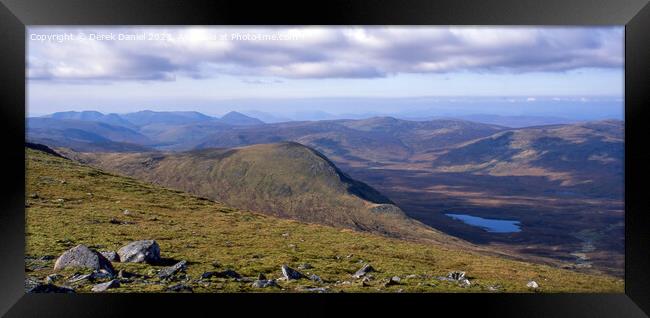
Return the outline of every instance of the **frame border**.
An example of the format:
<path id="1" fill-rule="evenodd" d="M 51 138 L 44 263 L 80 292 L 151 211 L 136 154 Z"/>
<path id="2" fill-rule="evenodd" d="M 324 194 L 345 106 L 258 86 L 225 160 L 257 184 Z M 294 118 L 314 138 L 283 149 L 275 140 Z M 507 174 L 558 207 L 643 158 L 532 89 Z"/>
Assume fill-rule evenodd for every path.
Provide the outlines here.
<path id="1" fill-rule="evenodd" d="M 408 2 L 392 0 L 370 3 L 359 0 L 333 0 L 314 3 L 262 2 L 222 0 L 212 1 L 123 1 L 75 0 L 41 1 L 0 0 L 0 35 L 2 51 L 0 69 L 1 133 L 5 136 L 3 161 L 10 165 L 4 171 L 5 188 L 0 216 L 0 256 L 3 260 L 0 276 L 0 313 L 12 317 L 28 317 L 84 315 L 101 316 L 130 315 L 135 313 L 132 308 L 142 307 L 144 313 L 187 314 L 188 307 L 202 311 L 204 315 L 215 310 L 211 304 L 226 303 L 230 308 L 255 309 L 241 305 L 253 304 L 262 311 L 286 302 L 290 307 L 303 305 L 309 314 L 330 312 L 334 314 L 376 311 L 382 313 L 421 309 L 420 305 L 451 308 L 461 314 L 542 317 L 556 316 L 587 317 L 646 317 L 650 311 L 650 253 L 646 250 L 650 243 L 648 205 L 643 186 L 650 175 L 647 163 L 650 158 L 643 146 L 649 115 L 645 105 L 650 99 L 650 61 L 646 53 L 650 51 L 650 7 L 647 0 L 578 0 L 564 1 L 506 0 L 494 1 L 444 0 L 440 1 L 412 0 Z M 625 164 L 628 172 L 625 176 L 625 201 L 626 235 L 625 294 L 560 294 L 538 295 L 512 294 L 428 294 L 282 295 L 218 294 L 184 295 L 157 294 L 65 295 L 54 294 L 40 295 L 24 293 L 24 178 L 25 166 L 24 147 L 25 125 L 25 31 L 27 25 L 184 25 L 278 25 L 547 25 L 625 25 Z"/>

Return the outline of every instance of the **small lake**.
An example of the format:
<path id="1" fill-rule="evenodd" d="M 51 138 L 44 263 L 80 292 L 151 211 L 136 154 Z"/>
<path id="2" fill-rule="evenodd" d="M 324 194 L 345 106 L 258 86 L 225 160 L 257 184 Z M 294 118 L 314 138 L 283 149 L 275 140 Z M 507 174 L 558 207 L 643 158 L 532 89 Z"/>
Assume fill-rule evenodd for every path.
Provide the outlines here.
<path id="1" fill-rule="evenodd" d="M 508 220 L 490 219 L 484 218 L 463 214 L 444 214 L 456 220 L 459 220 L 469 225 L 470 225 L 482 228 L 489 232 L 494 233 L 506 233 L 521 232 L 520 222 L 515 220 Z"/>

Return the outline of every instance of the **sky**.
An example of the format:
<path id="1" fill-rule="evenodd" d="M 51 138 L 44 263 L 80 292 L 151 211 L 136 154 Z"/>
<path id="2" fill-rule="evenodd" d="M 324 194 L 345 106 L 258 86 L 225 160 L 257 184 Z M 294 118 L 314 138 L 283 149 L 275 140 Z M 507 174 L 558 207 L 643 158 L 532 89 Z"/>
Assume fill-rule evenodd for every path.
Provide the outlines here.
<path id="1" fill-rule="evenodd" d="M 123 113 L 141 110 L 194 110 L 217 116 L 230 111 L 255 111 L 287 116 L 297 113 L 359 114 L 406 113 L 421 115 L 446 115 L 475 113 L 507 115 L 538 115 L 593 118 L 623 118 L 623 65 L 624 27 L 390 27 L 317 27 L 249 27 L 235 28 L 198 27 L 29 27 L 27 31 L 27 115 L 33 116 L 71 110 L 96 110 L 106 113 Z"/>

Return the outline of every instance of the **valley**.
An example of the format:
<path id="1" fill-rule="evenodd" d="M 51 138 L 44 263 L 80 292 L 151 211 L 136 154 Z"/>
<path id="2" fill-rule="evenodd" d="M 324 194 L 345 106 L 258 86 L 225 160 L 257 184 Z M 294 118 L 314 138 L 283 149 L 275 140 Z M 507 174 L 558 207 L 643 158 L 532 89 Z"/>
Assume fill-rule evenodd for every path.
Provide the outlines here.
<path id="1" fill-rule="evenodd" d="M 434 242 L 440 242 L 439 234 L 447 234 L 491 253 L 548 263 L 578 271 L 603 272 L 622 277 L 624 265 L 623 155 L 624 147 L 622 121 L 602 121 L 513 128 L 454 119 L 414 121 L 383 117 L 354 120 L 329 120 L 263 124 L 242 114 L 232 114 L 224 119 L 206 118 L 191 112 L 178 113 L 148 113 L 129 116 L 138 120 L 120 125 L 112 115 L 94 116 L 92 122 L 110 125 L 119 131 L 124 128 L 128 137 L 131 130 L 145 138 L 70 139 L 76 128 L 57 123 L 50 134 L 40 125 L 28 130 L 28 139 L 49 145 L 79 161 L 129 176 L 222 201 L 239 208 L 257 210 L 276 216 L 371 232 L 406 239 L 421 239 L 424 235 Z M 373 217 L 334 217 L 327 211 L 337 211 L 336 205 L 347 200 L 336 199 L 324 209 L 317 207 L 326 200 L 295 195 L 296 189 L 308 189 L 313 193 L 327 193 L 288 177 L 309 168 L 312 162 L 300 168 L 281 170 L 282 163 L 293 160 L 287 151 L 273 146 L 287 141 L 306 146 L 322 154 L 322 164 L 330 163 L 338 175 L 346 175 L 372 188 L 400 211 L 390 222 Z M 459 214 L 490 219 L 518 221 L 521 232 L 495 233 L 450 217 L 445 214 Z M 218 158 L 249 152 L 247 146 L 274 148 L 275 155 L 254 155 L 255 161 L 239 159 L 230 164 Z M 248 170 L 255 171 L 255 184 L 234 183 L 238 174 L 244 179 Z M 98 134 L 104 132 L 90 125 L 87 132 Z M 394 224 L 397 219 L 408 220 L 409 226 Z M 226 165 L 231 177 L 223 178 Z M 317 209 L 306 214 L 304 206 Z"/>

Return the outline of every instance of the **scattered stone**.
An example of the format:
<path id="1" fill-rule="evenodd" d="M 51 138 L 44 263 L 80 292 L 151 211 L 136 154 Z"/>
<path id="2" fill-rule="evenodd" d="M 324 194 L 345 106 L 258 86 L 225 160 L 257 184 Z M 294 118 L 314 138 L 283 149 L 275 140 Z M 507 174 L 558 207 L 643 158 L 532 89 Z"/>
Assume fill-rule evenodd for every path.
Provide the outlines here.
<path id="1" fill-rule="evenodd" d="M 289 235 L 289 233 L 282 233 L 283 238 L 284 237 L 288 237 Z"/>
<path id="2" fill-rule="evenodd" d="M 263 273 L 259 273 L 259 276 L 258 274 L 257 280 L 265 280 L 267 279 L 265 275 Z"/>
<path id="3" fill-rule="evenodd" d="M 112 262 L 119 262 L 119 255 L 114 251 L 103 251 L 101 252 L 100 252 L 106 259 Z"/>
<path id="4" fill-rule="evenodd" d="M 461 287 L 469 287 L 471 284 L 471 282 L 467 279 L 466 278 L 461 280 L 460 279 L 459 283 Z"/>
<path id="5" fill-rule="evenodd" d="M 291 268 L 284 264 L 283 264 L 281 268 L 284 277 L 288 280 L 295 280 L 303 278 L 304 276 L 303 274 Z"/>
<path id="6" fill-rule="evenodd" d="M 112 274 L 114 273 L 114 269 L 111 263 L 101 254 L 83 245 L 78 245 L 63 253 L 56 261 L 54 265 L 54 270 L 61 270 L 67 268 L 89 268 L 95 270 L 104 270 Z"/>
<path id="7" fill-rule="evenodd" d="M 328 292 L 328 288 L 326 287 L 316 287 L 312 288 L 306 288 L 302 290 L 309 292 L 314 292 L 323 293 Z"/>
<path id="8" fill-rule="evenodd" d="M 132 213 L 127 209 L 126 209 L 123 211 L 123 215 L 129 215 Z"/>
<path id="9" fill-rule="evenodd" d="M 37 284 L 37 285 L 31 288 L 26 291 L 28 293 L 75 293 L 74 289 L 73 289 L 69 287 L 61 286 L 57 286 L 53 284 Z"/>
<path id="10" fill-rule="evenodd" d="M 399 289 L 398 288 L 397 293 L 402 293 L 403 291 L 403 289 Z"/>
<path id="11" fill-rule="evenodd" d="M 408 275 L 404 278 L 409 279 L 417 278 L 418 276 L 419 275 L 411 274 L 409 275 Z"/>
<path id="12" fill-rule="evenodd" d="M 124 270 L 120 270 L 118 273 L 117 277 L 123 279 L 130 278 L 134 276 L 132 273 L 126 272 Z"/>
<path id="13" fill-rule="evenodd" d="M 396 276 L 394 276 L 390 278 L 384 285 L 386 287 L 394 285 L 396 285 L 400 284 L 401 280 L 400 277 Z"/>
<path id="14" fill-rule="evenodd" d="M 360 278 L 371 272 L 375 271 L 375 270 L 370 264 L 366 264 L 354 274 L 353 273 L 353 277 L 358 278 Z"/>
<path id="15" fill-rule="evenodd" d="M 141 240 L 132 242 L 127 245 L 120 248 L 117 252 L 121 262 L 130 262 L 139 263 L 143 262 L 151 264 L 155 264 L 161 260 L 160 254 L 160 250 L 159 246 L 155 240 Z"/>
<path id="16" fill-rule="evenodd" d="M 465 278 L 465 272 L 453 271 L 455 272 L 451 272 L 447 275 L 447 279 L 448 278 L 452 280 L 456 280 L 459 281 Z"/>
<path id="17" fill-rule="evenodd" d="M 240 279 L 242 278 L 240 274 L 233 270 L 229 269 L 219 272 L 207 271 L 209 272 L 204 272 L 201 276 L 202 279 L 208 279 L 212 277 L 225 278 L 229 278 Z"/>
<path id="18" fill-rule="evenodd" d="M 51 255 L 46 255 L 39 257 L 38 260 L 41 261 L 47 261 L 55 259 L 55 257 Z"/>
<path id="19" fill-rule="evenodd" d="M 321 276 L 320 278 L 319 276 L 315 274 L 311 274 L 309 277 L 310 280 L 317 282 L 322 282 Z"/>
<path id="20" fill-rule="evenodd" d="M 94 292 L 103 292 L 111 288 L 116 288 L 120 286 L 120 285 L 119 281 L 114 279 L 115 280 L 112 280 L 107 282 L 94 285 L 91 290 Z"/>
<path id="21" fill-rule="evenodd" d="M 276 280 L 272 279 L 270 280 L 262 279 L 258 279 L 253 282 L 251 286 L 254 288 L 259 288 L 274 287 L 278 287 Z"/>
<path id="22" fill-rule="evenodd" d="M 46 277 L 45 282 L 48 284 L 52 284 L 64 276 L 57 274 L 51 274 Z"/>
<path id="23" fill-rule="evenodd" d="M 172 292 L 188 292 L 192 293 L 193 291 L 193 289 L 191 287 L 181 283 L 171 286 L 167 287 L 167 289 L 165 290 Z"/>
<path id="24" fill-rule="evenodd" d="M 499 286 L 488 286 L 488 291 L 494 292 L 499 291 Z"/>
<path id="25" fill-rule="evenodd" d="M 177 273 L 186 269 L 187 265 L 187 261 L 183 260 L 170 267 L 163 268 L 158 274 L 158 276 L 162 279 L 166 279 L 171 277 Z"/>
<path id="26" fill-rule="evenodd" d="M 302 263 L 304 264 L 300 264 L 297 268 L 297 269 L 302 270 L 312 269 L 314 267 L 311 264 L 307 263 Z"/>
<path id="27" fill-rule="evenodd" d="M 70 283 L 76 283 L 85 280 L 90 280 L 92 276 L 92 272 L 91 274 L 76 274 L 71 277 L 70 278 L 68 281 Z"/>
<path id="28" fill-rule="evenodd" d="M 529 288 L 534 289 L 540 288 L 539 287 L 539 286 L 537 282 L 533 281 L 529 281 L 526 286 Z"/>

